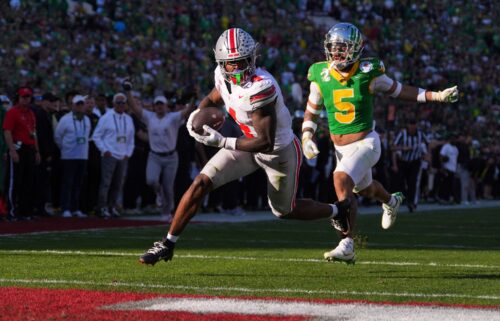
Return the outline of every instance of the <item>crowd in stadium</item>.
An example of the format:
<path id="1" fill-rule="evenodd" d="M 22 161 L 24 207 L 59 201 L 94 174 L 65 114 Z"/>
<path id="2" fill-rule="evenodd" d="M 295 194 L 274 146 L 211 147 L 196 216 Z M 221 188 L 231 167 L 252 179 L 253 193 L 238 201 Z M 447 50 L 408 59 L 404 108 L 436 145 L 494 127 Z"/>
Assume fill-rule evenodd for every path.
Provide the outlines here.
<path id="1" fill-rule="evenodd" d="M 32 182 L 34 192 L 23 195 L 33 207 L 17 218 L 28 218 L 33 215 L 53 215 L 53 208 L 60 208 L 65 188 L 60 146 L 54 135 L 63 116 L 83 101 L 81 112 L 89 116 L 91 137 L 102 116 L 120 101 L 123 80 L 130 77 L 134 84 L 132 95 L 144 109 L 151 110 L 159 97 L 165 96 L 170 111 L 180 111 L 193 105 L 213 87 L 214 58 L 212 49 L 220 32 L 232 26 L 239 26 L 250 32 L 261 45 L 259 64 L 274 75 L 282 87 L 298 136 L 308 91 L 307 70 L 311 63 L 324 59 L 323 39 L 328 27 L 320 21 L 349 21 L 361 28 L 366 40 L 364 56 L 377 56 L 384 62 L 387 74 L 399 81 L 431 89 L 439 89 L 451 84 L 457 84 L 462 94 L 458 103 L 445 105 L 396 102 L 385 96 L 375 100 L 376 129 L 383 141 L 384 151 L 373 175 L 391 191 L 409 189 L 402 182 L 415 185 L 420 194 L 406 205 L 411 211 L 418 210 L 418 202 L 467 203 L 500 197 L 500 62 L 500 34 L 494 17 L 493 2 L 471 1 L 458 4 L 453 1 L 411 3 L 407 1 L 364 1 L 360 3 L 345 0 L 329 1 L 238 1 L 230 7 L 226 2 L 190 0 L 177 2 L 155 0 L 145 3 L 133 1 L 89 1 L 85 3 L 52 0 L 34 2 L 14 1 L 1 3 L 0 28 L 3 44 L 0 48 L 0 119 L 5 130 L 4 114 L 24 96 L 31 96 L 29 103 L 36 117 L 36 134 L 39 146 L 40 159 L 34 159 L 25 179 Z M 135 140 L 121 184 L 111 184 L 111 189 L 118 187 L 116 200 L 104 215 L 98 210 L 102 152 L 93 140 L 88 141 L 89 155 L 80 176 L 79 207 L 71 209 L 69 216 L 84 216 L 91 213 L 107 217 L 138 209 L 141 213 L 158 207 L 164 216 L 171 213 L 161 210 L 165 200 L 147 184 L 145 172 L 149 149 L 145 125 L 128 110 L 133 120 Z M 204 211 L 222 211 L 238 215 L 247 210 L 267 209 L 265 176 L 261 171 L 212 192 L 204 205 Z M 334 197 L 331 174 L 335 162 L 325 121 L 316 134 L 320 153 L 317 159 L 304 161 L 298 195 L 331 202 Z M 175 205 L 196 174 L 215 150 L 196 144 L 182 125 L 178 133 L 176 149 L 179 159 L 174 191 Z M 0 180 L 0 214 L 7 218 L 9 189 L 8 164 L 11 160 L 4 136 L 0 134 Z M 426 136 L 418 147 L 418 160 L 409 155 L 411 144 L 404 141 L 405 133 L 417 130 Z M 406 180 L 405 162 L 418 161 L 419 179 Z M 238 127 L 229 120 L 223 130 L 234 131 Z"/>

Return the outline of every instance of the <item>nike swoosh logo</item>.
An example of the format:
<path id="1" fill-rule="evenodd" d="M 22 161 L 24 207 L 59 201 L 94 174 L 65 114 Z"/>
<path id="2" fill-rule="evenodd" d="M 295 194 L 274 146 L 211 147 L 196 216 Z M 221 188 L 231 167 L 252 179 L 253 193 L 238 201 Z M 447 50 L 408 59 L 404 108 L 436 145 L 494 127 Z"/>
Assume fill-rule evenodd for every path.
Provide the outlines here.
<path id="1" fill-rule="evenodd" d="M 243 98 L 243 96 L 238 96 L 239 99 Z"/>

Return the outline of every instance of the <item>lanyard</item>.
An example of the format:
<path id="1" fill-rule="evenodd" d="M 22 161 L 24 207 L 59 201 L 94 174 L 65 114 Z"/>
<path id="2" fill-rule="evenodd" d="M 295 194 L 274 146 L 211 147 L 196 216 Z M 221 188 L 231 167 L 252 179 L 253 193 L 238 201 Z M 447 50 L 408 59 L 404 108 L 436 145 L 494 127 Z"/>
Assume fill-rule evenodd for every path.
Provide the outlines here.
<path id="1" fill-rule="evenodd" d="M 125 137 L 127 133 L 127 124 L 126 120 L 124 116 L 122 116 L 122 120 L 123 126 L 120 126 L 124 129 L 123 134 Z M 116 135 L 119 136 L 119 128 L 118 123 L 115 116 L 117 115 L 113 115 L 114 123 L 115 125 Z"/>
<path id="2" fill-rule="evenodd" d="M 83 133 L 82 131 L 81 135 L 78 135 L 78 131 L 76 123 L 77 123 L 76 117 L 74 115 L 73 118 L 73 123 L 76 137 L 84 137 L 86 133 L 86 126 L 85 119 L 83 116 L 82 120 L 77 121 L 81 124 L 80 127 L 81 128 L 83 128 Z"/>

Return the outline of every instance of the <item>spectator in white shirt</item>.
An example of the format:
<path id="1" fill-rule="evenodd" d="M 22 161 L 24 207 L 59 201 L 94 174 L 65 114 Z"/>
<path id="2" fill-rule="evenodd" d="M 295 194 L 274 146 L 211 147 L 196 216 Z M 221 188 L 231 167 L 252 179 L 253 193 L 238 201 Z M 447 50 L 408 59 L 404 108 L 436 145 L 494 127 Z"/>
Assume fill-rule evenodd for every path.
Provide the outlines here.
<path id="1" fill-rule="evenodd" d="M 166 216 L 171 215 L 174 209 L 174 183 L 178 166 L 178 155 L 176 151 L 176 145 L 179 129 L 184 123 L 196 106 L 192 103 L 180 111 L 174 112 L 170 112 L 167 104 L 167 100 L 165 96 L 156 96 L 154 99 L 154 112 L 146 110 L 134 101 L 131 93 L 132 85 L 128 80 L 123 83 L 123 88 L 127 94 L 132 112 L 145 124 L 148 130 L 148 134 L 150 149 L 146 170 L 146 183 L 151 186 L 157 194 L 161 192 L 162 198 L 162 206 L 161 215 Z"/>
<path id="2" fill-rule="evenodd" d="M 94 131 L 92 138 L 96 146 L 101 153 L 101 179 L 99 188 L 98 203 L 99 213 L 102 217 L 107 218 L 111 216 L 119 216 L 117 209 L 117 200 L 122 191 L 127 170 L 128 158 L 132 155 L 134 148 L 134 139 L 135 131 L 132 119 L 129 115 L 125 113 L 127 102 L 127 97 L 122 93 L 116 93 L 113 98 L 113 109 L 105 113 L 100 119 Z"/>
<path id="3" fill-rule="evenodd" d="M 62 217 L 86 217 L 86 215 L 80 211 L 79 202 L 80 192 L 82 185 L 88 157 L 89 143 L 89 139 L 91 126 L 89 118 L 85 114 L 85 102 L 86 96 L 77 95 L 72 98 L 73 110 L 61 118 L 56 128 L 54 135 L 54 139 L 61 152 L 62 177 L 61 188 L 61 205 L 63 212 Z"/>

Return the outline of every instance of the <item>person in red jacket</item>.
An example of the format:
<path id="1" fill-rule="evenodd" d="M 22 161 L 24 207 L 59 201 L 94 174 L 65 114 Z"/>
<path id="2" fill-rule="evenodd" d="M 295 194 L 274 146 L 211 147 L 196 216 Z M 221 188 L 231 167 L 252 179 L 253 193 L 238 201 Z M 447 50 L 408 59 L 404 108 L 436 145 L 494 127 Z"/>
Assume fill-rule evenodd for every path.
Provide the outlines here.
<path id="1" fill-rule="evenodd" d="M 40 157 L 36 134 L 36 120 L 34 112 L 30 109 L 33 99 L 33 90 L 28 87 L 20 87 L 16 92 L 16 96 L 15 105 L 7 111 L 3 124 L 4 136 L 8 151 L 8 207 L 10 219 L 31 219 L 34 203 L 34 188 L 35 170 L 36 164 L 40 163 Z"/>

